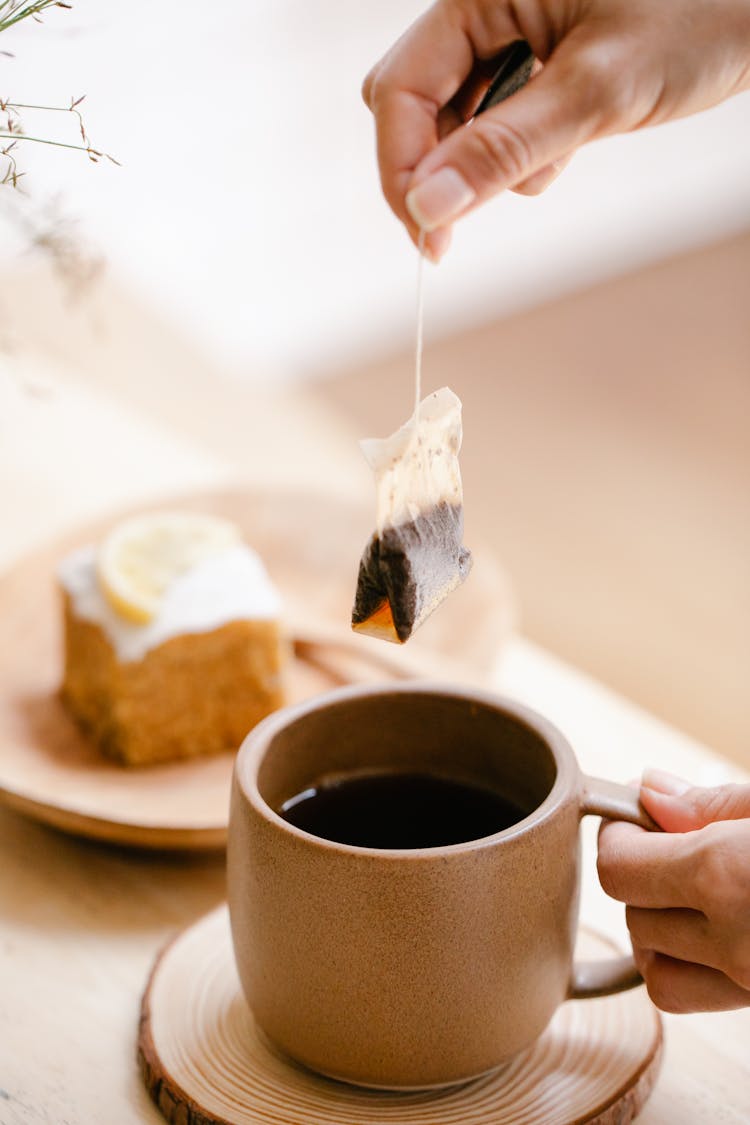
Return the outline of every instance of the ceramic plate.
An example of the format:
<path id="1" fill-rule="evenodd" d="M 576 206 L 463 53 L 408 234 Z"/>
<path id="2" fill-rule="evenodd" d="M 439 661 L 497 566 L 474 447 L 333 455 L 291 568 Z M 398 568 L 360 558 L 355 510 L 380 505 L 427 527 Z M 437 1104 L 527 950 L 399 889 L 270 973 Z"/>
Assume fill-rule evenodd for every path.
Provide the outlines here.
<path id="1" fill-rule="evenodd" d="M 0 799 L 25 813 L 67 831 L 122 844 L 157 848 L 198 849 L 222 847 L 226 837 L 229 786 L 233 761 L 231 754 L 156 767 L 127 769 L 105 760 L 71 720 L 57 695 L 62 673 L 61 609 L 54 576 L 57 563 L 74 548 L 97 541 L 128 512 L 78 530 L 21 561 L 0 582 Z M 511 627 L 510 599 L 504 575 L 492 560 L 476 551 L 473 573 L 463 587 L 454 593 L 403 648 L 350 633 L 349 618 L 360 553 L 371 530 L 368 512 L 325 496 L 242 491 L 188 495 L 137 508 L 180 508 L 221 515 L 238 522 L 247 541 L 259 552 L 284 599 L 286 624 L 295 644 L 290 693 L 295 701 L 342 683 L 420 675 L 483 684 Z"/>

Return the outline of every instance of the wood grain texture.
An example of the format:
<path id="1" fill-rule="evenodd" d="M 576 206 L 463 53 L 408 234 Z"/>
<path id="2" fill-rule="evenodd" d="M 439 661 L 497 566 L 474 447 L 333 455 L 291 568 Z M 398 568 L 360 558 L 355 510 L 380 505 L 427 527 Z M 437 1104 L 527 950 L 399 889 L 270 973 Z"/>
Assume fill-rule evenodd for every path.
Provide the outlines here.
<path id="1" fill-rule="evenodd" d="M 132 770 L 106 760 L 69 717 L 57 694 L 62 675 L 59 601 L 54 579 L 56 564 L 74 548 L 98 540 L 121 515 L 79 530 L 22 561 L 0 583 L 0 798 L 16 809 L 62 829 L 98 839 L 149 848 L 217 848 L 225 843 L 233 755 L 228 754 Z M 436 665 L 446 677 L 482 681 L 488 676 L 497 648 L 510 629 L 510 599 L 503 577 L 490 559 L 482 559 L 469 583 L 457 591 L 404 649 L 353 636 L 348 627 L 359 553 L 369 533 L 368 513 L 339 500 L 315 495 L 237 491 L 189 495 L 153 507 L 187 508 L 220 515 L 238 522 L 248 542 L 259 551 L 283 597 L 287 632 L 298 640 L 290 674 L 290 701 L 296 702 L 344 682 L 435 674 Z"/>
<path id="2" fill-rule="evenodd" d="M 539 1041 L 501 1069 L 464 1085 L 442 1090 L 386 1093 L 352 1087 L 320 1077 L 284 1058 L 259 1032 L 241 994 L 233 958 L 227 910 L 221 906 L 182 933 L 157 959 L 142 1000 L 138 1049 L 142 1078 L 165 1119 L 174 1125 L 372 1125 L 382 1122 L 429 1125 L 460 1121 L 462 1125 L 496 1125 L 511 1120 L 518 1125 L 627 1125 L 638 1115 L 651 1091 L 660 1066 L 662 1039 L 660 1018 L 642 989 L 598 1000 L 570 1002 L 562 1006 Z M 612 944 L 586 930 L 579 937 L 579 953 L 585 957 L 611 956 Z"/>

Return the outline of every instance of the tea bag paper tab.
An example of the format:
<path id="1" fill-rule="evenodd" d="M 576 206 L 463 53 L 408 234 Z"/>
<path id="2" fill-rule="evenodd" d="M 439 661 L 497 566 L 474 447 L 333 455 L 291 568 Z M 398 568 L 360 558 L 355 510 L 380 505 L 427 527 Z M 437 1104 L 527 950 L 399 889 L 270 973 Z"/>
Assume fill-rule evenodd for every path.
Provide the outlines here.
<path id="1" fill-rule="evenodd" d="M 462 436 L 460 399 L 446 386 L 421 402 L 418 413 L 389 438 L 364 440 L 360 445 L 376 479 L 376 529 L 365 549 L 360 562 L 352 625 L 354 630 L 402 644 L 443 599 L 465 579 L 471 566 L 470 554 L 463 546 L 463 499 L 458 457 Z"/>

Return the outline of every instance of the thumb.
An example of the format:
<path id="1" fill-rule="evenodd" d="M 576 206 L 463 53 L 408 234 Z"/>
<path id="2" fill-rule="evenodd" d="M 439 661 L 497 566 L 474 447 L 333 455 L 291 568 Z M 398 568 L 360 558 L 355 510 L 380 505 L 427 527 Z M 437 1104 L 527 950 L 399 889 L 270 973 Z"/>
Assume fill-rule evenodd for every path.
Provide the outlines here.
<path id="1" fill-rule="evenodd" d="M 667 832 L 685 832 L 699 829 L 712 822 L 750 818 L 750 785 L 728 784 L 713 788 L 691 787 L 689 783 L 659 770 L 645 770 L 643 776 L 640 795 L 642 803 L 657 823 Z"/>
<path id="2" fill-rule="evenodd" d="M 405 205 L 416 223 L 428 231 L 448 225 L 464 212 L 501 191 L 524 183 L 538 172 L 563 159 L 594 136 L 617 126 L 610 66 L 599 66 L 607 80 L 599 82 L 591 59 L 598 56 L 589 42 L 584 48 L 566 41 L 561 44 L 545 66 L 521 91 L 447 135 L 415 168 Z M 602 45 L 599 56 L 609 64 L 611 52 Z"/>

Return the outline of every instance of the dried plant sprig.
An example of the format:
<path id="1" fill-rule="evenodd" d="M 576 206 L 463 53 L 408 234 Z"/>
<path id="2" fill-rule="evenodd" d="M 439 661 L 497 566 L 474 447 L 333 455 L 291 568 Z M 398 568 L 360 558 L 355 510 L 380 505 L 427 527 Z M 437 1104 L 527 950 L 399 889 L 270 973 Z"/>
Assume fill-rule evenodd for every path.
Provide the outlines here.
<path id="1" fill-rule="evenodd" d="M 91 162 L 98 163 L 100 159 L 106 159 L 120 167 L 120 162 L 110 154 L 94 147 L 90 140 L 79 107 L 86 96 L 72 97 L 69 106 L 49 106 L 14 102 L 9 99 L 0 98 L 0 112 L 5 114 L 5 128 L 0 128 L 0 138 L 42 144 L 85 152 Z M 18 110 L 25 110 L 73 114 L 77 119 L 79 132 L 83 143 L 77 144 L 26 134 Z M 0 181 L 0 185 L 9 183 L 16 188 L 18 179 L 24 174 L 18 171 L 15 159 L 10 157 L 8 151 L 0 148 L 0 155 L 5 156 L 7 163 L 6 174 Z"/>
<path id="2" fill-rule="evenodd" d="M 11 131 L 0 131 L 0 138 L 12 138 L 16 141 L 25 141 L 86 152 L 91 161 L 95 163 L 104 158 L 121 167 L 119 160 L 107 153 L 95 149 L 89 145 L 73 144 Z"/>
<path id="3" fill-rule="evenodd" d="M 27 18 L 32 18 L 37 22 L 41 22 L 40 17 L 42 12 L 51 7 L 57 7 L 69 9 L 73 6 L 63 0 L 17 0 L 0 0 L 0 32 Z"/>
<path id="4" fill-rule="evenodd" d="M 55 112 L 72 113 L 77 117 L 81 136 L 85 144 L 89 144 L 82 116 L 78 108 L 85 99 L 86 95 L 82 95 L 77 98 L 71 98 L 70 106 L 44 106 L 32 104 L 11 102 L 0 98 L 0 113 L 9 109 L 16 111 L 24 109 L 39 110 L 50 112 Z"/>
<path id="5" fill-rule="evenodd" d="M 85 152 L 91 162 L 97 163 L 103 158 L 119 166 L 119 162 L 110 154 L 94 147 L 88 136 L 79 107 L 85 97 L 71 98 L 69 106 L 47 106 L 14 102 L 8 98 L 0 99 L 0 112 L 5 114 L 5 128 L 0 127 L 0 140 L 23 141 Z M 18 110 L 73 114 L 77 120 L 82 143 L 78 144 L 27 134 L 24 129 Z M 65 0 L 0 0 L 0 32 L 27 18 L 41 22 L 41 13 L 52 6 L 69 9 L 73 6 Z M 23 173 L 19 172 L 15 156 L 12 152 L 14 145 L 7 145 L 0 149 L 0 156 L 5 158 L 5 167 L 0 169 L 0 186 L 5 185 L 16 187 Z"/>
<path id="6" fill-rule="evenodd" d="M 3 177 L 0 181 L 0 186 L 8 184 L 12 184 L 14 188 L 18 188 L 18 181 L 25 173 L 19 172 L 15 158 L 14 151 L 16 144 L 16 140 L 13 140 L 10 144 L 0 149 L 0 155 L 6 158 L 6 168 Z"/>
<path id="7" fill-rule="evenodd" d="M 0 186 L 10 186 L 19 190 L 7 192 L 0 191 L 0 208 L 9 210 L 18 225 L 25 229 L 26 238 L 31 247 L 43 250 L 72 293 L 84 290 L 101 270 L 103 263 L 82 248 L 77 234 L 68 229 L 69 224 L 56 213 L 44 214 L 18 183 L 25 174 L 18 169 L 16 154 L 18 143 L 22 141 L 84 151 L 93 163 L 105 158 L 114 163 L 119 163 L 114 157 L 94 147 L 87 133 L 79 107 L 84 99 L 72 97 L 68 106 L 48 106 L 14 102 L 8 98 L 0 99 L 0 113 L 5 115 L 4 121 L 0 117 Z M 24 129 L 19 111 L 73 114 L 77 120 L 81 144 L 28 135 Z M 27 18 L 42 23 L 41 14 L 47 9 L 56 7 L 69 9 L 73 6 L 65 0 L 0 0 L 0 33 Z M 11 53 L 3 50 L 0 55 L 13 58 Z"/>

